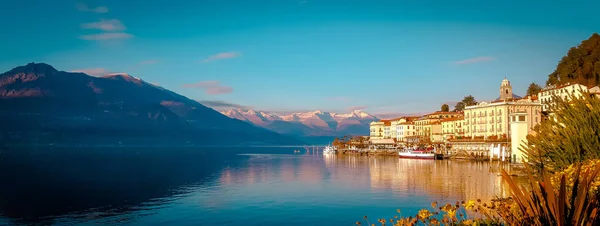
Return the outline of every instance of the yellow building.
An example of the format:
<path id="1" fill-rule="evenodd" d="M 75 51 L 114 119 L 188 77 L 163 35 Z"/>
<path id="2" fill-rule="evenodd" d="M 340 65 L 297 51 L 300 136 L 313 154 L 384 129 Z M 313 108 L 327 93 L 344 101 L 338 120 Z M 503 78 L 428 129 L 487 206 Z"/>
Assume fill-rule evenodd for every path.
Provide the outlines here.
<path id="1" fill-rule="evenodd" d="M 524 112 L 528 114 L 531 119 L 529 122 L 529 129 L 538 124 L 541 120 L 541 111 L 542 107 L 535 97 L 511 101 L 497 101 L 489 103 L 485 102 L 480 103 L 474 106 L 470 106 L 466 107 L 464 113 L 465 113 L 463 125 L 464 125 L 464 136 L 473 138 L 478 137 L 484 138 L 495 137 L 505 137 L 510 135 L 509 120 L 509 114 L 516 112 Z"/>
<path id="2" fill-rule="evenodd" d="M 464 135 L 464 129 L 463 125 L 464 121 L 464 117 L 460 117 L 448 118 L 441 121 L 442 129 L 442 133 L 444 137 L 445 142 L 446 141 L 455 137 Z"/>
<path id="3" fill-rule="evenodd" d="M 396 120 L 390 121 L 389 131 L 389 138 L 394 138 L 394 140 L 397 136 L 397 127 L 402 121 L 399 119 L 394 119 Z"/>
<path id="4" fill-rule="evenodd" d="M 430 140 L 428 141 L 436 143 L 439 142 L 443 142 L 443 139 L 442 126 L 440 121 L 434 121 L 430 123 L 423 126 L 424 134 L 423 138 L 425 138 L 425 141 Z"/>
<path id="5" fill-rule="evenodd" d="M 542 105 L 542 111 L 546 112 L 550 110 L 550 107 L 553 101 L 553 95 L 564 100 L 568 99 L 570 95 L 574 95 L 576 97 L 581 97 L 584 93 L 588 93 L 589 91 L 588 87 L 580 84 L 564 84 L 566 85 L 554 86 L 550 86 L 546 87 L 539 92 L 539 98 Z"/>
<path id="6" fill-rule="evenodd" d="M 416 136 L 420 137 L 424 137 L 425 135 L 425 133 L 424 126 L 429 124 L 432 122 L 439 120 L 440 119 L 432 119 L 428 118 L 425 116 L 419 118 L 414 121 L 415 129 Z"/>
<path id="7" fill-rule="evenodd" d="M 436 111 L 438 112 L 431 113 L 423 116 L 415 120 L 415 129 L 416 135 L 422 138 L 431 136 L 431 127 L 430 125 L 434 123 L 439 122 L 444 119 L 450 118 L 454 118 L 462 116 L 462 112 L 446 112 Z M 440 133 L 442 133 L 441 130 Z"/>
<path id="8" fill-rule="evenodd" d="M 472 138 L 481 138 L 485 139 L 490 138 L 510 137 L 509 114 L 516 112 L 524 112 L 528 114 L 530 119 L 528 123 L 530 129 L 541 121 L 541 114 L 542 106 L 535 96 L 531 97 L 522 98 L 512 93 L 512 88 L 510 82 L 505 78 L 502 82 L 500 89 L 500 97 L 494 101 L 490 102 L 482 102 L 476 105 L 464 107 L 464 136 Z"/>
<path id="9" fill-rule="evenodd" d="M 381 121 L 377 121 L 376 123 L 375 121 L 370 123 L 370 138 L 371 140 L 376 139 L 383 139 L 384 137 L 384 132 L 385 122 Z"/>
<path id="10" fill-rule="evenodd" d="M 430 119 L 438 119 L 442 120 L 443 119 L 454 118 L 463 116 L 463 112 L 448 112 L 436 111 L 436 112 L 429 114 L 428 114 L 424 116 Z"/>
<path id="11" fill-rule="evenodd" d="M 399 128 L 399 124 L 414 120 L 415 117 L 402 117 L 398 118 L 384 120 L 381 120 L 377 122 L 370 122 L 370 135 L 371 139 L 385 139 L 396 138 L 399 136 L 397 135 Z"/>

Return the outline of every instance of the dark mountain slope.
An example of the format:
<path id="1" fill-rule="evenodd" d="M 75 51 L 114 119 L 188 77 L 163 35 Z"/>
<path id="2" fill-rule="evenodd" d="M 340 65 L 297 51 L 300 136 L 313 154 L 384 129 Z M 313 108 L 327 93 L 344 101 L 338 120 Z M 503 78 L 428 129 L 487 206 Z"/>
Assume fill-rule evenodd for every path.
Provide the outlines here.
<path id="1" fill-rule="evenodd" d="M 0 142 L 11 143 L 48 142 L 81 143 L 110 143 L 115 142 L 145 144 L 176 144 L 180 143 L 193 144 L 215 144 L 232 145 L 244 143 L 277 144 L 296 144 L 301 143 L 296 140 L 223 115 L 190 99 L 126 74 L 114 74 L 100 78 L 94 77 L 81 73 L 73 73 L 58 71 L 49 65 L 41 63 L 31 63 L 0 74 L 0 123 L 2 123 Z"/>

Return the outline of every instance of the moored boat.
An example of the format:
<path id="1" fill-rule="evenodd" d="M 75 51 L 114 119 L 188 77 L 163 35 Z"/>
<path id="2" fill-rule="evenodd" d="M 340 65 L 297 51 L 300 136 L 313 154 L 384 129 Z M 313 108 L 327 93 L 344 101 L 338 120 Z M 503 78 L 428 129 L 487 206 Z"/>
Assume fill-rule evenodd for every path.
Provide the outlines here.
<path id="1" fill-rule="evenodd" d="M 336 153 L 336 151 L 335 147 L 334 147 L 330 145 L 329 145 L 325 147 L 323 151 L 323 154 L 332 154 Z"/>
<path id="2" fill-rule="evenodd" d="M 435 159 L 435 153 L 427 150 L 420 150 L 406 149 L 404 150 L 399 152 L 399 156 L 400 158 L 417 159 Z"/>

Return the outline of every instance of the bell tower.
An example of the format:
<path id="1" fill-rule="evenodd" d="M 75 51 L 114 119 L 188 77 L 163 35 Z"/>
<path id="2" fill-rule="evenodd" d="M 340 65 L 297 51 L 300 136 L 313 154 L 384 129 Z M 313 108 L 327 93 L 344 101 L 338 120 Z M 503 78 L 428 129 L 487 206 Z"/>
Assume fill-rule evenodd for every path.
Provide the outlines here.
<path id="1" fill-rule="evenodd" d="M 505 77 L 501 84 L 500 89 L 500 100 L 508 100 L 513 98 L 512 86 L 511 85 L 509 80 Z"/>

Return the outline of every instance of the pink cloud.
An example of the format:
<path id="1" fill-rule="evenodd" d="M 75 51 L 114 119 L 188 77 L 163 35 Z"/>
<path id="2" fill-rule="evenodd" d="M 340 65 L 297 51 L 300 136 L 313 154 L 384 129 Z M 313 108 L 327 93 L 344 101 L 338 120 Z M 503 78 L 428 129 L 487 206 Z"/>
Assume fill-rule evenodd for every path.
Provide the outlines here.
<path id="1" fill-rule="evenodd" d="M 85 4 L 81 3 L 77 4 L 76 3 L 76 8 L 81 11 L 85 11 L 97 13 L 106 13 L 109 11 L 107 7 L 101 6 L 97 6 L 99 7 L 92 8 Z"/>
<path id="2" fill-rule="evenodd" d="M 197 83 L 191 84 L 184 84 L 183 87 L 186 88 L 197 88 L 202 89 L 204 90 L 206 94 L 212 95 L 216 95 L 232 93 L 233 92 L 233 88 L 228 86 L 225 86 L 221 85 L 219 81 L 213 80 L 209 80 L 211 81 L 202 81 Z"/>
<path id="3" fill-rule="evenodd" d="M 89 68 L 87 69 L 83 69 L 73 70 L 69 72 L 75 72 L 84 73 L 93 76 L 98 77 L 106 75 L 112 73 L 104 68 Z"/>
<path id="4" fill-rule="evenodd" d="M 121 31 L 126 30 L 125 26 L 124 25 L 120 20 L 115 19 L 105 20 L 103 19 L 97 22 L 87 23 L 82 24 L 82 28 L 85 29 L 96 29 L 104 31 Z"/>
<path id="5" fill-rule="evenodd" d="M 458 61 L 456 61 L 452 64 L 459 65 L 470 64 L 482 62 L 491 61 L 496 59 L 494 57 L 484 56 L 480 56 L 482 57 L 478 57 L 467 59 L 462 60 Z"/>
<path id="6" fill-rule="evenodd" d="M 206 63 L 208 62 L 225 59 L 229 59 L 236 58 L 241 56 L 241 54 L 237 52 L 222 52 L 208 57 L 208 58 L 202 60 L 202 62 Z"/>
<path id="7" fill-rule="evenodd" d="M 133 37 L 131 34 L 120 32 L 116 32 L 118 33 L 104 33 L 88 35 L 84 35 L 80 36 L 80 39 L 87 40 L 93 40 L 97 41 L 102 40 L 121 39 L 127 39 Z"/>

